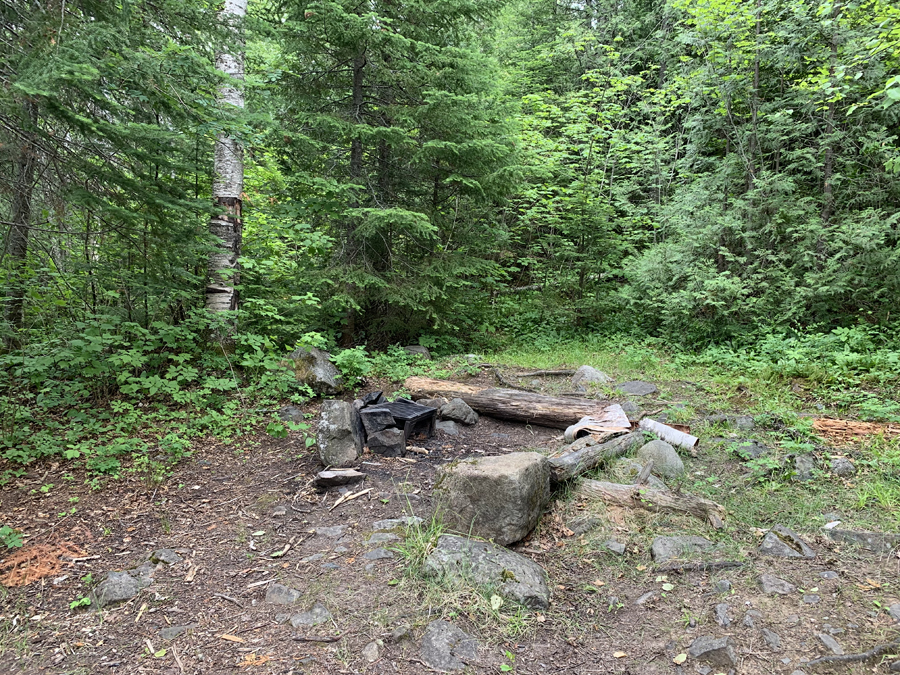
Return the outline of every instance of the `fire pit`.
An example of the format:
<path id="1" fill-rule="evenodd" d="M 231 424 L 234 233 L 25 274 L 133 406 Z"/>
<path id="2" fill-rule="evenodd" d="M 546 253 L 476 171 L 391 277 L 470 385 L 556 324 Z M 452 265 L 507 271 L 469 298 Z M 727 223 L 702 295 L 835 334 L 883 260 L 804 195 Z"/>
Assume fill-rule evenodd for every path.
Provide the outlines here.
<path id="1" fill-rule="evenodd" d="M 418 404 L 410 400 L 400 398 L 393 402 L 370 405 L 359 411 L 368 434 L 394 426 L 403 429 L 405 443 L 412 435 L 421 433 L 429 438 L 434 432 L 437 409 Z M 388 419 L 388 414 L 393 420 Z"/>

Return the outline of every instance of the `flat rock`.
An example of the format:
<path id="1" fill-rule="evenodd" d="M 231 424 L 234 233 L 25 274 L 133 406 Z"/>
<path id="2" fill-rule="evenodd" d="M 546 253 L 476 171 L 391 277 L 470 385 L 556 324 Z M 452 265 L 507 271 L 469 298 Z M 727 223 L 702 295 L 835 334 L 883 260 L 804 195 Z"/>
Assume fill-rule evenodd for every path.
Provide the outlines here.
<path id="1" fill-rule="evenodd" d="M 360 418 L 367 435 L 371 435 L 389 428 L 396 427 L 396 422 L 390 410 L 379 406 L 370 406 L 359 411 Z"/>
<path id="2" fill-rule="evenodd" d="M 831 461 L 831 471 L 836 475 L 842 477 L 848 477 L 854 475 L 856 472 L 856 468 L 853 462 L 845 458 L 838 458 Z"/>
<path id="3" fill-rule="evenodd" d="M 439 409 L 439 414 L 443 420 L 448 420 L 458 422 L 467 425 L 472 425 L 478 422 L 479 416 L 473 409 L 460 398 L 453 398 Z"/>
<path id="4" fill-rule="evenodd" d="M 805 604 L 818 604 L 821 599 L 819 595 L 815 594 L 804 594 L 802 599 Z"/>
<path id="5" fill-rule="evenodd" d="M 298 628 L 302 626 L 311 626 L 320 624 L 330 620 L 332 616 L 325 606 L 320 603 L 316 603 L 311 609 L 305 612 L 292 615 L 290 619 L 290 623 L 294 628 Z"/>
<path id="6" fill-rule="evenodd" d="M 451 436 L 455 436 L 459 434 L 459 430 L 457 424 L 452 421 L 439 421 L 435 423 L 435 430 Z"/>
<path id="7" fill-rule="evenodd" d="M 316 476 L 315 482 L 318 487 L 331 487 L 352 484 L 361 481 L 367 475 L 354 469 L 338 469 L 336 470 L 328 470 L 319 472 Z"/>
<path id="8" fill-rule="evenodd" d="M 702 537 L 691 535 L 681 535 L 677 536 L 660 536 L 655 538 L 651 545 L 651 557 L 656 562 L 665 562 L 682 556 L 688 553 L 704 550 L 713 546 L 712 542 Z"/>
<path id="9" fill-rule="evenodd" d="M 741 459 L 746 461 L 758 459 L 768 453 L 769 448 L 758 441 L 751 439 L 741 439 L 733 443 L 731 447 L 734 453 L 738 455 Z"/>
<path id="10" fill-rule="evenodd" d="M 363 439 L 358 436 L 358 431 L 353 418 L 354 412 L 350 403 L 338 400 L 327 400 L 322 403 L 318 425 L 317 441 L 321 461 L 328 467 L 346 467 L 355 462 L 362 451 L 363 445 Z"/>
<path id="11" fill-rule="evenodd" d="M 419 656 L 428 667 L 438 671 L 459 671 L 476 662 L 478 646 L 474 638 L 449 622 L 438 620 L 429 623 L 422 640 Z"/>
<path id="12" fill-rule="evenodd" d="M 889 614 L 896 622 L 900 623 L 900 603 L 895 603 L 890 605 L 888 609 Z"/>
<path id="13" fill-rule="evenodd" d="M 768 594 L 775 594 L 786 595 L 794 592 L 797 588 L 788 582 L 772 575 L 764 574 L 758 578 L 758 583 L 763 593 Z"/>
<path id="14" fill-rule="evenodd" d="M 803 558 L 812 559 L 816 557 L 815 553 L 800 537 L 796 532 L 779 524 L 773 527 L 765 536 L 761 544 L 757 549 L 760 554 L 778 557 L 791 558 Z"/>
<path id="15" fill-rule="evenodd" d="M 875 553 L 887 553 L 900 545 L 900 534 L 892 533 L 881 533 L 864 531 L 844 530 L 833 528 L 823 531 L 832 541 L 854 545 Z"/>
<path id="16" fill-rule="evenodd" d="M 405 436 L 402 430 L 395 428 L 389 428 L 375 433 L 369 434 L 368 439 L 368 445 L 370 450 L 375 454 L 388 457 L 398 457 L 402 456 L 406 449 Z"/>
<path id="17" fill-rule="evenodd" d="M 149 559 L 150 562 L 156 564 L 162 563 L 170 565 L 175 564 L 183 560 L 182 556 L 178 554 L 175 550 L 168 548 L 157 549 L 157 550 L 150 554 Z"/>
<path id="18" fill-rule="evenodd" d="M 776 633 L 768 629 L 764 628 L 761 631 L 763 638 L 770 648 L 774 651 L 779 651 L 781 644 L 781 640 L 780 636 Z"/>
<path id="19" fill-rule="evenodd" d="M 362 649 L 361 654 L 364 659 L 369 663 L 374 663 L 380 658 L 381 652 L 379 641 L 371 641 Z"/>
<path id="20" fill-rule="evenodd" d="M 265 598 L 265 602 L 270 604 L 287 605 L 297 602 L 301 596 L 301 593 L 295 589 L 289 587 L 278 583 L 274 583 L 268 586 Z"/>
<path id="21" fill-rule="evenodd" d="M 659 440 L 653 440 L 639 448 L 635 456 L 637 460 L 643 464 L 653 460 L 652 472 L 664 478 L 676 477 L 684 473 L 684 464 L 680 457 L 675 450 L 669 443 Z"/>
<path id="22" fill-rule="evenodd" d="M 532 609 L 547 609 L 550 602 L 550 592 L 545 571 L 535 562 L 509 550 L 486 542 L 476 541 L 453 535 L 442 535 L 434 549 L 425 560 L 424 573 L 436 577 L 445 576 L 465 579 L 475 584 L 496 588 L 499 594 Z"/>
<path id="23" fill-rule="evenodd" d="M 609 551 L 618 555 L 624 555 L 626 551 L 626 545 L 614 539 L 611 539 L 604 542 L 603 545 Z"/>
<path id="24" fill-rule="evenodd" d="M 596 384 L 605 384 L 614 381 L 609 375 L 590 366 L 584 365 L 576 370 L 571 379 L 572 386 L 576 386 L 593 383 Z"/>
<path id="25" fill-rule="evenodd" d="M 401 518 L 378 520 L 372 524 L 372 531 L 385 531 L 399 528 L 412 527 L 420 524 L 423 522 L 422 518 L 415 516 L 406 516 Z"/>
<path id="26" fill-rule="evenodd" d="M 172 640 L 188 631 L 199 627 L 199 624 L 195 623 L 176 626 L 169 626 L 162 628 L 159 632 L 160 637 L 165 640 Z"/>
<path id="27" fill-rule="evenodd" d="M 600 518 L 588 516 L 574 518 L 565 525 L 572 531 L 574 535 L 579 536 L 583 535 L 601 526 L 604 522 Z"/>
<path id="28" fill-rule="evenodd" d="M 658 392 L 658 388 L 654 384 L 642 381 L 629 381 L 620 384 L 616 387 L 618 391 L 624 394 L 634 396 L 644 396 L 653 394 Z"/>
<path id="29" fill-rule="evenodd" d="M 93 604 L 101 608 L 133 598 L 144 588 L 150 585 L 152 578 L 141 576 L 133 576 L 127 572 L 118 572 L 114 571 L 108 573 L 107 578 L 97 586 L 93 593 Z"/>
<path id="30" fill-rule="evenodd" d="M 386 532 L 375 532 L 368 539 L 363 542 L 363 545 L 367 546 L 397 541 L 399 541 L 400 537 L 394 534 Z"/>
<path id="31" fill-rule="evenodd" d="M 329 353 L 315 348 L 299 348 L 289 355 L 289 364 L 294 372 L 296 379 L 301 382 L 308 385 L 316 394 L 328 396 L 338 394 L 342 386 L 342 375 L 335 365 L 331 362 Z"/>
<path id="32" fill-rule="evenodd" d="M 821 572 L 819 576 L 823 579 L 827 580 L 831 580 L 839 578 L 839 573 L 832 571 L 825 571 Z"/>
<path id="33" fill-rule="evenodd" d="M 441 467 L 434 487 L 434 497 L 443 514 L 446 524 L 460 532 L 466 532 L 505 545 L 521 540 L 535 527 L 550 496 L 550 474 L 549 463 L 543 454 L 532 452 L 515 452 L 504 455 L 461 460 Z"/>
<path id="34" fill-rule="evenodd" d="M 716 638 L 711 635 L 704 635 L 697 638 L 693 641 L 688 650 L 689 655 L 698 660 L 709 664 L 715 667 L 730 668 L 734 667 L 737 662 L 734 650 L 734 642 L 730 637 Z"/>
<path id="35" fill-rule="evenodd" d="M 820 633 L 816 636 L 823 645 L 834 655 L 843 655 L 844 651 L 838 642 L 831 636 L 826 633 Z"/>
<path id="36" fill-rule="evenodd" d="M 395 553 L 379 547 L 367 552 L 363 556 L 364 559 L 373 561 L 387 559 L 391 559 L 395 557 Z"/>
<path id="37" fill-rule="evenodd" d="M 326 527 L 324 526 L 315 528 L 315 535 L 331 538 L 338 538 L 344 535 L 347 525 L 337 525 L 335 526 Z"/>

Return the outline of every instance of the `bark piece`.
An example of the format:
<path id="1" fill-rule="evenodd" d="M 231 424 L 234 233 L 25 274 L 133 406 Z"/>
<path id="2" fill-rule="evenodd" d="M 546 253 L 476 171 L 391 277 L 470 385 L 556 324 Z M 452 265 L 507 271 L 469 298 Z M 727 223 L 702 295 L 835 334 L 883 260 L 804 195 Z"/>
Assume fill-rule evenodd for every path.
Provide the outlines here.
<path id="1" fill-rule="evenodd" d="M 584 417 L 575 424 L 568 427 L 565 432 L 565 439 L 568 444 L 585 435 L 599 435 L 605 439 L 631 430 L 631 424 L 626 414 L 620 405 L 614 404 L 607 407 L 602 416 L 592 416 Z"/>
<path id="2" fill-rule="evenodd" d="M 627 453 L 633 448 L 643 443 L 645 437 L 639 432 L 634 432 L 604 443 L 587 445 L 586 443 L 579 449 L 560 456 L 550 458 L 551 479 L 555 482 L 564 482 L 603 463 L 621 456 Z M 572 446 L 581 443 L 585 439 L 581 439 Z"/>
<path id="3" fill-rule="evenodd" d="M 716 529 L 722 528 L 724 524 L 725 508 L 715 502 L 691 495 L 664 490 L 659 490 L 631 485 L 625 485 L 593 480 L 583 480 L 578 489 L 585 496 L 599 499 L 608 504 L 630 508 L 641 508 L 656 512 L 662 511 L 688 514 L 709 522 Z"/>
<path id="4" fill-rule="evenodd" d="M 689 450 L 695 447 L 699 442 L 699 438 L 680 431 L 670 426 L 655 421 L 648 418 L 644 418 L 639 422 L 639 427 L 655 434 L 665 441 L 673 445 L 681 447 Z"/>

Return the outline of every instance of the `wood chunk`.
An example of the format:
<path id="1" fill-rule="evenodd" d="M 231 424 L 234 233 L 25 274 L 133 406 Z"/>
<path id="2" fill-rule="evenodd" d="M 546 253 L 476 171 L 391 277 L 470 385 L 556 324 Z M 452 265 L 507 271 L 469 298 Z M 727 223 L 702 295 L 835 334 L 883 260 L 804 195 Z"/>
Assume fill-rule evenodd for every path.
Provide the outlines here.
<path id="1" fill-rule="evenodd" d="M 599 499 L 608 504 L 629 508 L 640 508 L 655 512 L 664 512 L 687 513 L 710 523 L 714 528 L 718 529 L 724 526 L 725 508 L 721 505 L 706 499 L 683 493 L 676 493 L 669 490 L 655 489 L 632 485 L 626 485 L 594 480 L 583 480 L 577 490 L 585 496 Z"/>
<path id="2" fill-rule="evenodd" d="M 364 479 L 367 475 L 354 469 L 339 469 L 319 472 L 316 477 L 316 485 L 319 487 L 331 487 L 350 484 L 358 482 Z"/>

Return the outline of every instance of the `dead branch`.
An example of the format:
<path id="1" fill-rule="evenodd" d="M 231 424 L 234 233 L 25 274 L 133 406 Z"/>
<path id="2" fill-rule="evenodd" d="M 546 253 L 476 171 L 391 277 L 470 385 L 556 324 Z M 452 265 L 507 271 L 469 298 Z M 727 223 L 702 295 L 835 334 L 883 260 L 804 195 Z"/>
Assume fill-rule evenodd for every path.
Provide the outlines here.
<path id="1" fill-rule="evenodd" d="M 563 482 L 592 469 L 602 464 L 625 454 L 645 440 L 642 432 L 633 432 L 602 444 L 590 444 L 582 438 L 574 443 L 572 447 L 582 444 L 580 448 L 562 456 L 550 458 L 551 478 L 554 482 Z"/>
<path id="2" fill-rule="evenodd" d="M 892 643 L 880 645 L 866 652 L 855 654 L 826 656 L 810 661 L 806 665 L 809 667 L 822 664 L 840 664 L 862 662 L 878 656 L 886 652 L 892 652 L 900 649 L 900 642 L 894 642 Z"/>
<path id="3" fill-rule="evenodd" d="M 311 642 L 332 643 L 340 640 L 346 636 L 348 632 L 344 632 L 336 636 L 293 636 L 294 641 Z"/>
<path id="4" fill-rule="evenodd" d="M 533 372 L 515 375 L 516 378 L 520 378 L 544 376 L 571 376 L 575 374 L 576 370 L 539 370 Z"/>
<path id="5" fill-rule="evenodd" d="M 692 495 L 676 493 L 669 490 L 649 488 L 631 485 L 626 485 L 594 480 L 584 480 L 579 486 L 579 491 L 586 496 L 600 499 L 608 504 L 629 508 L 641 508 L 655 512 L 666 512 L 685 513 L 707 521 L 717 530 L 724 526 L 725 507 L 714 502 Z"/>

